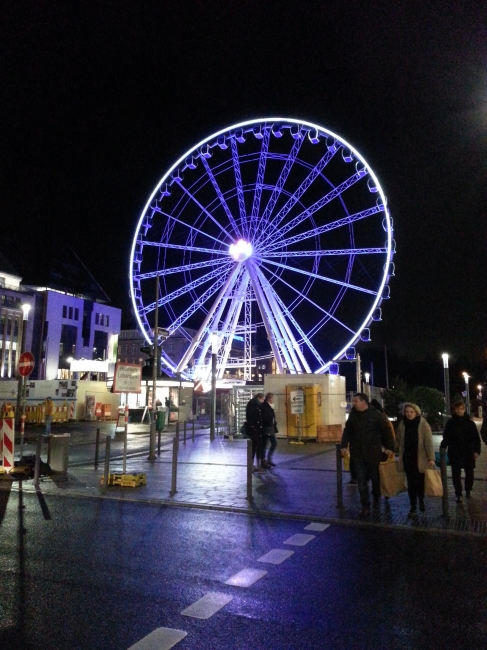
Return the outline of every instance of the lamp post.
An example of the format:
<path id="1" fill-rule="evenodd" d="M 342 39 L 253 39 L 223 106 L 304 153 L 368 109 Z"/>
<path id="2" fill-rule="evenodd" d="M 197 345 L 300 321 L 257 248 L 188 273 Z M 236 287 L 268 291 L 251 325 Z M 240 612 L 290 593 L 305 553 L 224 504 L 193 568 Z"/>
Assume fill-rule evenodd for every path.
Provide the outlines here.
<path id="1" fill-rule="evenodd" d="M 466 390 L 466 406 L 467 414 L 470 415 L 470 406 L 469 385 L 469 380 L 470 376 L 465 372 L 461 373 L 463 374 L 465 380 Z"/>
<path id="2" fill-rule="evenodd" d="M 446 352 L 442 354 L 444 373 L 444 380 L 445 402 L 446 414 L 450 415 L 450 398 L 449 375 L 449 362 L 448 364 L 449 356 Z"/>
<path id="3" fill-rule="evenodd" d="M 211 346 L 212 350 L 211 359 L 211 388 L 210 421 L 210 440 L 213 441 L 215 437 L 216 402 L 216 385 L 217 363 L 217 357 L 219 338 L 217 334 L 213 333 L 211 336 Z"/>
<path id="4" fill-rule="evenodd" d="M 371 395 L 370 382 L 369 384 L 370 379 L 370 375 L 369 371 L 364 373 L 366 386 L 366 391 L 369 398 L 370 400 Z"/>
<path id="5" fill-rule="evenodd" d="M 18 380 L 17 401 L 15 417 L 16 425 L 19 427 L 21 414 L 23 415 L 25 411 L 25 387 L 26 377 L 19 373 Z M 18 350 L 17 363 L 20 356 L 25 350 L 25 344 L 28 316 L 31 306 L 28 304 L 23 304 L 21 308 L 23 313 L 23 317 L 21 341 L 20 349 Z"/>

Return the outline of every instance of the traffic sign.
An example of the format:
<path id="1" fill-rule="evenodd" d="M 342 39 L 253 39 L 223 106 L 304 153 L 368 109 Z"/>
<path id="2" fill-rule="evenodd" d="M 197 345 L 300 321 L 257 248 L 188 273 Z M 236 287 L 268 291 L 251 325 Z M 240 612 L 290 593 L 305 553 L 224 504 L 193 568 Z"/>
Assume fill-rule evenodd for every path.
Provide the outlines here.
<path id="1" fill-rule="evenodd" d="M 295 391 L 290 391 L 291 413 L 296 415 L 300 415 L 304 414 L 304 391 L 299 389 Z"/>
<path id="2" fill-rule="evenodd" d="M 18 368 L 18 372 L 20 376 L 25 377 L 29 376 L 32 372 L 35 366 L 35 362 L 33 354 L 30 352 L 23 352 L 19 358 Z"/>

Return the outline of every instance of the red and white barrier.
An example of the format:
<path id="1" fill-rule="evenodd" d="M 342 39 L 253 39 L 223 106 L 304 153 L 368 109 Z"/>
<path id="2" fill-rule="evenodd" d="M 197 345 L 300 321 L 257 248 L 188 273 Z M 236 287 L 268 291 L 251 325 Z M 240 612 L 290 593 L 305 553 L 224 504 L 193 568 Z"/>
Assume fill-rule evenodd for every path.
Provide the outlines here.
<path id="1" fill-rule="evenodd" d="M 69 419 L 70 421 L 75 419 L 75 404 L 74 402 L 70 402 L 69 407 Z"/>
<path id="2" fill-rule="evenodd" d="M 3 467 L 8 472 L 14 468 L 14 447 L 15 443 L 14 426 L 14 418 L 5 418 L 0 420 L 1 426 L 1 436 L 3 443 L 2 447 Z"/>

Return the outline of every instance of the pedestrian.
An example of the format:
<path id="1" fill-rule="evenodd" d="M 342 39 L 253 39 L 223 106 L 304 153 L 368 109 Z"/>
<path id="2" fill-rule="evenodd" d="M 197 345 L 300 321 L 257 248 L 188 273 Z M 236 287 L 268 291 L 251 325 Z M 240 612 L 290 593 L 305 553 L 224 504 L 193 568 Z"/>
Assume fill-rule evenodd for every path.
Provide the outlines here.
<path id="1" fill-rule="evenodd" d="M 399 451 L 398 469 L 406 473 L 408 493 L 410 504 L 410 510 L 407 517 L 412 517 L 416 516 L 417 501 L 421 512 L 425 512 L 424 494 L 425 478 L 425 472 L 428 467 L 435 468 L 435 458 L 433 441 L 431 429 L 425 418 L 421 416 L 421 409 L 415 404 L 406 401 L 403 407 L 403 418 L 399 424 L 397 432 L 397 444 Z"/>
<path id="2" fill-rule="evenodd" d="M 261 465 L 268 469 L 275 467 L 275 463 L 272 460 L 277 443 L 276 433 L 278 432 L 274 407 L 274 393 L 268 392 L 265 397 L 264 401 L 261 406 L 263 430 L 263 436 L 261 454 Z M 270 441 L 270 447 L 266 457 L 266 450 L 268 441 Z"/>
<path id="3" fill-rule="evenodd" d="M 474 471 L 476 460 L 481 452 L 481 440 L 476 425 L 466 412 L 465 403 L 461 400 L 455 400 L 452 406 L 452 417 L 448 420 L 444 429 L 443 439 L 439 447 L 447 449 L 457 503 L 462 503 L 462 492 L 461 469 L 465 470 L 465 490 L 467 499 L 471 497 L 474 479 Z"/>
<path id="4" fill-rule="evenodd" d="M 382 406 L 377 399 L 372 399 L 370 402 L 370 406 L 374 408 L 382 413 L 389 427 L 390 427 L 391 433 L 393 437 L 394 443 L 396 439 L 394 428 L 394 427 L 392 423 L 385 413 Z M 382 461 L 386 461 L 387 457 L 383 454 Z"/>
<path id="5" fill-rule="evenodd" d="M 45 404 L 45 435 L 51 435 L 51 425 L 53 418 L 54 408 L 54 404 L 51 397 L 47 397 Z"/>
<path id="6" fill-rule="evenodd" d="M 350 444 L 350 455 L 354 462 L 362 508 L 360 514 L 361 518 L 370 515 L 370 499 L 368 485 L 369 478 L 372 484 L 372 492 L 374 507 L 378 507 L 380 503 L 380 482 L 379 467 L 383 451 L 391 458 L 394 454 L 394 443 L 390 429 L 381 413 L 369 405 L 369 398 L 365 393 L 359 392 L 352 397 L 352 408 L 344 429 L 342 437 L 342 457 L 346 454 L 347 448 Z"/>
<path id="7" fill-rule="evenodd" d="M 252 462 L 253 464 L 255 459 L 254 471 L 265 471 L 265 468 L 260 461 L 263 438 L 262 412 L 261 408 L 264 401 L 264 394 L 259 392 L 247 403 L 246 410 L 246 434 L 250 437 L 252 445 Z"/>

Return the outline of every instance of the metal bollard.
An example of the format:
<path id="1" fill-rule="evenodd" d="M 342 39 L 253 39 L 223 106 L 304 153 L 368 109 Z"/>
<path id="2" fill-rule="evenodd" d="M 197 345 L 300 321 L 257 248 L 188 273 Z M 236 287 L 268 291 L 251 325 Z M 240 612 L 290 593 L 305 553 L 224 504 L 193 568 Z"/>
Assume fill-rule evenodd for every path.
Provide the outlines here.
<path id="1" fill-rule="evenodd" d="M 108 487 L 108 482 L 110 466 L 110 461 L 111 441 L 111 437 L 108 435 L 106 439 L 105 463 L 104 466 L 104 483 L 103 487 L 106 488 Z"/>
<path id="2" fill-rule="evenodd" d="M 336 459 L 337 481 L 337 503 L 336 507 L 339 509 L 343 509 L 343 488 L 342 465 L 342 459 L 341 450 L 342 448 L 341 443 L 336 443 Z"/>
<path id="3" fill-rule="evenodd" d="M 99 458 L 99 453 L 100 433 L 100 428 L 96 428 L 96 436 L 95 453 L 94 468 L 98 470 Z"/>
<path id="4" fill-rule="evenodd" d="M 178 419 L 176 422 L 176 430 L 175 434 L 179 439 L 180 424 Z"/>
<path id="5" fill-rule="evenodd" d="M 195 440 L 195 418 L 193 415 L 192 428 L 192 442 L 196 441 Z"/>
<path id="6" fill-rule="evenodd" d="M 443 489 L 442 504 L 442 516 L 448 519 L 449 513 L 448 491 L 447 478 L 447 472 L 446 457 L 447 453 L 445 448 L 440 448 L 440 470 Z"/>
<path id="7" fill-rule="evenodd" d="M 42 434 L 38 434 L 37 438 L 36 451 L 36 455 L 34 473 L 34 485 L 39 486 L 40 470 L 41 451 L 42 441 Z"/>
<path id="8" fill-rule="evenodd" d="M 185 419 L 183 426 L 183 444 L 186 444 L 187 425 L 187 421 Z"/>
<path id="9" fill-rule="evenodd" d="M 179 433 L 180 432 L 176 431 L 176 435 L 174 436 L 173 443 L 172 469 L 172 476 L 171 489 L 170 494 L 173 495 L 177 492 L 177 463 L 178 457 L 179 437 Z"/>
<path id="10" fill-rule="evenodd" d="M 161 451 L 161 432 L 159 429 L 158 434 L 158 454 L 160 457 Z"/>
<path id="11" fill-rule="evenodd" d="M 252 441 L 249 439 L 247 439 L 247 495 L 246 499 L 253 502 L 252 487 L 252 467 L 253 463 L 252 454 Z"/>
<path id="12" fill-rule="evenodd" d="M 156 423 L 154 419 L 151 419 L 150 424 L 149 452 L 148 461 L 155 461 L 156 457 L 155 453 L 156 431 Z"/>

